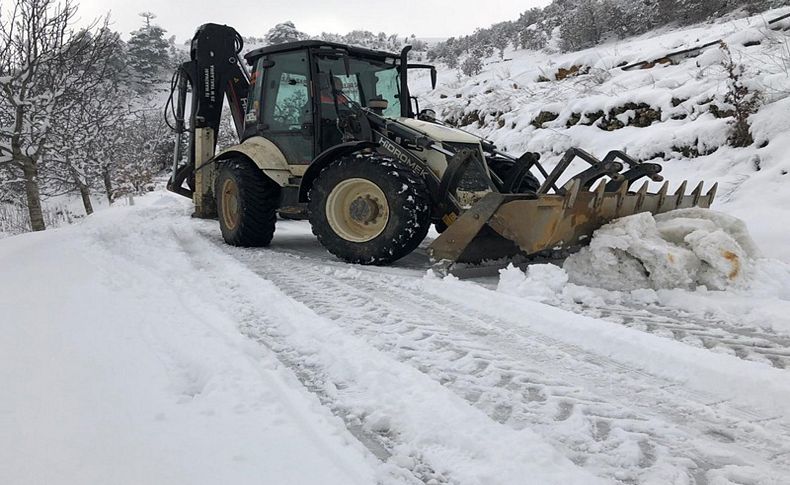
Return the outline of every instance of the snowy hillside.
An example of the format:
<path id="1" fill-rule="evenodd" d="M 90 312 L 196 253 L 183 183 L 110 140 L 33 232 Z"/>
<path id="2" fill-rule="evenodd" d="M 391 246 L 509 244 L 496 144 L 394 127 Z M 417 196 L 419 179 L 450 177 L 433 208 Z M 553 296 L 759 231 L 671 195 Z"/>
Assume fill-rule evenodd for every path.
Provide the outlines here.
<path id="1" fill-rule="evenodd" d="M 786 155 L 790 149 L 790 55 L 788 50 L 790 18 L 769 26 L 767 22 L 790 12 L 790 8 L 781 8 L 755 16 L 674 30 L 668 29 L 578 52 L 559 54 L 525 50 L 507 51 L 503 62 L 496 56 L 485 60 L 483 73 L 469 78 L 447 68 L 440 71 L 438 90 L 428 93 L 427 78 L 417 79 L 422 107 L 433 107 L 442 119 L 471 132 L 485 136 L 511 153 L 539 152 L 550 166 L 570 147 L 579 147 L 601 157 L 612 149 L 622 149 L 639 160 L 664 161 L 664 174 L 673 192 L 685 178 L 693 188 L 699 180 L 720 184 L 716 208 L 745 219 L 754 237 L 767 253 L 790 262 L 790 230 L 786 224 L 776 224 L 777 220 L 790 220 L 790 160 Z M 744 68 L 743 83 L 753 92 L 759 92 L 765 102 L 750 120 L 755 144 L 746 148 L 727 147 L 731 107 L 725 100 L 728 91 L 727 54 L 717 45 L 666 60 L 668 54 L 694 48 L 723 39 L 730 50 L 733 63 Z M 658 60 L 652 68 L 624 70 L 619 66 Z"/>

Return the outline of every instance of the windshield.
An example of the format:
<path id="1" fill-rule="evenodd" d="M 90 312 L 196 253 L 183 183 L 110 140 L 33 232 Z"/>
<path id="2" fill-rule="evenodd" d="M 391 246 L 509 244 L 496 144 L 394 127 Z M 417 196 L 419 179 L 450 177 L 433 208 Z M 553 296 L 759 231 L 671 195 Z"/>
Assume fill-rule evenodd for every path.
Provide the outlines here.
<path id="1" fill-rule="evenodd" d="M 322 98 L 332 98 L 332 85 L 346 97 L 366 107 L 371 99 L 384 98 L 388 103 L 388 107 L 384 111 L 384 115 L 390 117 L 397 117 L 401 115 L 399 73 L 394 58 L 386 62 L 374 59 L 356 58 L 348 58 L 348 71 L 344 58 L 336 55 L 324 55 L 318 54 L 317 59 L 319 82 Z"/>

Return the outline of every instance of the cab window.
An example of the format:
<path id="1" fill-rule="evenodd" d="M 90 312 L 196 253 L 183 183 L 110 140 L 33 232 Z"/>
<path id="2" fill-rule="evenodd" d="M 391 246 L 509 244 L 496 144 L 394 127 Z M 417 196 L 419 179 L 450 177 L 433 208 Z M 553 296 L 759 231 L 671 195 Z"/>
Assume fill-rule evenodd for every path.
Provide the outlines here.
<path id="1" fill-rule="evenodd" d="M 306 50 L 270 54 L 265 57 L 268 66 L 263 77 L 259 72 L 253 92 L 253 104 L 257 103 L 257 111 L 260 115 L 260 131 L 263 136 L 272 141 L 280 148 L 288 162 L 294 164 L 305 164 L 311 161 L 314 153 L 313 134 L 310 128 L 312 121 L 312 106 L 309 95 L 310 90 L 309 67 Z"/>

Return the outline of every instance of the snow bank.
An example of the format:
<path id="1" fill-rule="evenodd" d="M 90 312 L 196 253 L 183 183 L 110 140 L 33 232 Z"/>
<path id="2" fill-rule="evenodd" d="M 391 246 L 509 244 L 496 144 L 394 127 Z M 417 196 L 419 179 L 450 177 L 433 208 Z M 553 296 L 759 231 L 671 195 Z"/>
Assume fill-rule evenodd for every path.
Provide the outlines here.
<path id="1" fill-rule="evenodd" d="M 596 232 L 589 247 L 568 258 L 562 268 L 551 264 L 533 264 L 524 271 L 512 266 L 500 271 L 498 292 L 529 300 L 561 306 L 592 308 L 605 308 L 610 305 L 660 306 L 677 309 L 705 320 L 721 319 L 746 328 L 760 328 L 790 336 L 790 265 L 778 260 L 761 257 L 743 222 L 734 217 L 708 210 L 684 209 L 656 216 L 641 214 L 617 220 Z"/>
<path id="2" fill-rule="evenodd" d="M 683 209 L 655 216 L 645 213 L 618 219 L 596 231 L 590 245 L 567 259 L 563 266 L 570 281 L 577 284 L 615 290 L 684 288 L 691 289 L 701 286 L 716 290 L 745 286 L 758 252 L 743 222 L 729 215 L 702 209 Z"/>
<path id="3" fill-rule="evenodd" d="M 377 483 L 377 461 L 349 435 L 342 423 L 309 394 L 271 351 L 244 338 L 212 293 L 195 285 L 204 278 L 199 270 L 186 264 L 184 251 L 172 237 L 187 218 L 189 207 L 171 195 L 151 194 L 134 207 L 108 209 L 70 227 L 8 238 L 0 241 L 0 326 L 3 332 L 0 348 L 0 483 L 113 484 L 319 483 L 362 484 Z M 193 292 L 177 290 L 173 284 L 191 279 Z"/>

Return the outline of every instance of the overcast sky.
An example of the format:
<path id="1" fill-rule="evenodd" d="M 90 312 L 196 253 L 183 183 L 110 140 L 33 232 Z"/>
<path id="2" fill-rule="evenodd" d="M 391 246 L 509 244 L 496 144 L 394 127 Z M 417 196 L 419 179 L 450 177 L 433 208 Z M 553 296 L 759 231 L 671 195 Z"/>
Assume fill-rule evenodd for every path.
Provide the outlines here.
<path id="1" fill-rule="evenodd" d="M 233 26 L 243 35 L 261 37 L 275 24 L 291 19 L 299 30 L 312 34 L 323 32 L 344 33 L 356 29 L 394 33 L 404 36 L 414 34 L 420 37 L 447 37 L 471 33 L 476 27 L 485 27 L 500 21 L 517 19 L 520 13 L 532 7 L 547 5 L 551 0 L 300 0 L 102 0 L 80 0 L 80 17 L 83 22 L 111 11 L 113 29 L 121 32 L 128 39 L 128 33 L 141 25 L 142 18 L 137 15 L 145 10 L 157 14 L 156 22 L 168 31 L 167 37 L 174 34 L 179 42 L 190 39 L 196 27 L 205 22 L 221 23 Z"/>

